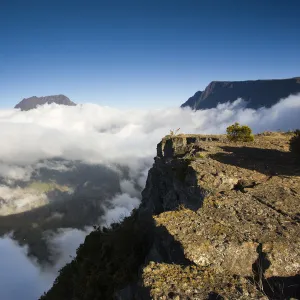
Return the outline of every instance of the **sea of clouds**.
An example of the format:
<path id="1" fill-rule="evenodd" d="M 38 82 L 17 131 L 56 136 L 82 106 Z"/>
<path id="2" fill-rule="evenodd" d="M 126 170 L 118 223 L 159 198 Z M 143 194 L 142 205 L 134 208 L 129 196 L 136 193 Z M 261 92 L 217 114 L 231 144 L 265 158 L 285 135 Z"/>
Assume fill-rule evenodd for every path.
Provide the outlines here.
<path id="1" fill-rule="evenodd" d="M 126 167 L 128 172 L 127 178 L 120 178 L 120 192 L 108 199 L 103 205 L 104 215 L 99 216 L 99 222 L 106 225 L 119 220 L 140 204 L 140 192 L 146 183 L 147 173 L 153 162 L 153 158 L 156 154 L 156 146 L 163 136 L 178 128 L 180 133 L 225 133 L 226 127 L 237 121 L 250 126 L 255 133 L 267 130 L 292 130 L 300 127 L 300 95 L 286 98 L 272 107 L 255 110 L 246 108 L 246 104 L 241 98 L 232 103 L 222 104 L 211 110 L 193 111 L 188 108 L 176 108 L 145 110 L 137 109 L 122 110 L 91 104 L 79 105 L 75 107 L 67 107 L 55 105 L 46 105 L 35 110 L 24 112 L 14 109 L 0 110 L 0 175 L 2 179 L 0 187 L 0 198 L 6 206 L 13 202 L 16 208 L 24 202 L 35 201 L 20 190 L 16 191 L 16 183 L 29 181 L 34 171 L 46 162 L 47 168 L 67 168 L 57 163 L 51 166 L 51 159 L 56 158 L 72 161 L 78 161 L 91 165 L 101 164 L 118 172 L 118 167 Z M 20 247 L 8 234 L 0 238 L 0 299 L 14 300 L 19 299 L 29 300 L 36 299 L 51 286 L 59 268 L 74 257 L 76 249 L 92 228 L 88 227 L 84 230 L 65 228 L 47 236 L 50 247 L 54 252 L 59 254 L 52 266 L 42 267 L 33 259 L 27 256 L 28 250 L 27 246 Z"/>

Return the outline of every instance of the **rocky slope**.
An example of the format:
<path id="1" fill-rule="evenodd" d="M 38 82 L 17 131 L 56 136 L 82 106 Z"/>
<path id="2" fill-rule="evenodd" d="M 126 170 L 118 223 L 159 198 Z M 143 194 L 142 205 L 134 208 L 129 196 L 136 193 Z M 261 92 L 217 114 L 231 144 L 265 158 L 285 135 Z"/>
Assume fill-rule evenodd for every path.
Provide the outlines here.
<path id="1" fill-rule="evenodd" d="M 281 99 L 286 98 L 291 95 L 300 93 L 300 78 L 269 80 L 243 81 L 214 81 L 209 84 L 203 92 L 199 91 L 195 93 L 195 95 L 189 98 L 181 107 L 190 107 L 193 109 L 207 109 L 216 107 L 218 103 L 232 102 L 240 98 L 241 98 L 248 102 L 247 107 L 256 109 L 263 106 L 268 107 L 272 106 Z"/>
<path id="2" fill-rule="evenodd" d="M 300 294 L 300 211 L 299 207 L 300 195 L 300 165 L 288 151 L 288 141 L 292 135 L 277 133 L 266 133 L 255 137 L 255 141 L 251 143 L 229 143 L 224 136 L 179 135 L 165 137 L 158 146 L 154 165 L 149 172 L 141 206 L 121 224 L 116 224 L 110 229 L 98 229 L 91 233 L 77 251 L 77 257 L 61 271 L 51 290 L 40 299 L 77 299 L 223 299 L 283 299 L 298 298 Z"/>
<path id="3" fill-rule="evenodd" d="M 47 104 L 55 103 L 60 105 L 75 106 L 77 105 L 73 102 L 67 97 L 63 95 L 54 95 L 52 96 L 38 97 L 34 96 L 29 98 L 25 98 L 19 103 L 15 106 L 15 108 L 19 108 L 23 111 L 26 111 L 37 108 L 37 106 Z"/>

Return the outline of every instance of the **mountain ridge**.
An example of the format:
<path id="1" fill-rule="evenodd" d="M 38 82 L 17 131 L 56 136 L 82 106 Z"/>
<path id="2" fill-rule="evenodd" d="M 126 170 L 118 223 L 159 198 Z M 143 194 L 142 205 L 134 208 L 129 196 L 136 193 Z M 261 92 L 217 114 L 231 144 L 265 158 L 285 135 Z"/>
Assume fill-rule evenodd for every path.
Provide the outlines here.
<path id="1" fill-rule="evenodd" d="M 26 111 L 34 109 L 41 105 L 55 103 L 61 105 L 72 106 L 76 106 L 76 103 L 72 102 L 69 98 L 62 94 L 57 95 L 45 96 L 40 97 L 34 96 L 27 98 L 25 98 L 17 104 L 14 108 L 17 109 L 21 108 L 21 111 Z"/>
<path id="2" fill-rule="evenodd" d="M 180 107 L 190 107 L 195 110 L 204 109 L 208 109 L 216 107 L 219 103 L 232 102 L 240 98 L 248 102 L 246 107 L 256 109 L 263 107 L 270 107 L 275 104 L 281 99 L 286 98 L 291 95 L 300 93 L 300 77 L 292 77 L 294 78 L 282 79 L 266 79 L 239 81 L 213 81 L 202 91 L 198 91 L 184 103 Z"/>

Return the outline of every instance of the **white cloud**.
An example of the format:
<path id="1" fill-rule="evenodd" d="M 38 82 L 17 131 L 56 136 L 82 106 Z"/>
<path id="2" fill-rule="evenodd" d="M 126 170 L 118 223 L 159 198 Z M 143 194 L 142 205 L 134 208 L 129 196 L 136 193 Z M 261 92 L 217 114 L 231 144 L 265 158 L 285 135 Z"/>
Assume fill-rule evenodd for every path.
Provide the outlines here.
<path id="1" fill-rule="evenodd" d="M 5 141 L 0 148 L 0 155 L 2 162 L 11 163 L 27 164 L 42 159 L 54 157 L 62 157 L 68 159 L 77 159 L 87 162 L 98 163 L 120 163 L 128 165 L 134 169 L 138 168 L 139 158 L 152 157 L 155 153 L 155 146 L 164 135 L 168 134 L 170 130 L 180 127 L 182 132 L 191 133 L 223 133 L 228 125 L 236 121 L 250 125 L 256 132 L 265 129 L 286 129 L 299 127 L 298 119 L 300 107 L 300 96 L 291 96 L 268 109 L 254 110 L 244 108 L 241 99 L 232 104 L 223 104 L 214 109 L 193 112 L 188 109 L 175 108 L 166 110 L 122 110 L 90 104 L 73 107 L 65 107 L 54 105 L 47 105 L 36 110 L 25 112 L 14 110 L 0 114 L 0 140 Z"/>
<path id="2" fill-rule="evenodd" d="M 56 274 L 49 272 L 43 272 L 36 262 L 27 257 L 27 248 L 18 246 L 8 235 L 0 240 L 0 299 L 13 300 L 21 299 L 28 300 L 38 299 L 41 294 L 46 290 L 48 290 L 51 286 Z"/>
<path id="3" fill-rule="evenodd" d="M 126 217 L 130 215 L 130 214 L 133 209 L 138 207 L 140 203 L 139 199 L 135 197 L 131 197 L 131 196 L 125 193 L 121 194 L 119 194 L 113 198 L 109 200 L 107 204 L 103 206 L 103 208 L 105 212 L 103 216 L 101 216 L 99 220 L 100 224 L 104 225 L 105 226 L 109 226 L 113 223 L 117 223 L 121 221 Z"/>
<path id="4" fill-rule="evenodd" d="M 80 244 L 84 242 L 85 236 L 93 230 L 88 226 L 85 230 L 81 230 L 69 228 L 65 229 L 59 229 L 57 233 L 53 233 L 45 236 L 49 241 L 49 245 L 56 259 L 54 266 L 40 266 L 36 261 L 36 260 L 27 256 L 28 248 L 20 246 L 8 235 L 0 239 L 0 299 L 11 300 L 19 299 L 30 300 L 38 299 L 40 296 L 52 286 L 54 280 L 58 274 L 58 271 L 76 255 L 76 250 Z"/>
<path id="5" fill-rule="evenodd" d="M 32 173 L 32 169 L 30 166 L 24 167 L 17 166 L 13 165 L 6 164 L 4 163 L 0 163 L 0 177 L 3 177 L 8 184 L 10 184 L 12 180 L 13 181 L 17 180 L 28 181 L 30 178 Z"/>
<path id="6" fill-rule="evenodd" d="M 85 230 L 81 230 L 70 228 L 59 229 L 58 232 L 54 233 L 49 232 L 49 233 L 45 235 L 48 241 L 50 249 L 52 253 L 52 257 L 55 261 L 54 266 L 50 269 L 46 271 L 50 272 L 56 272 L 60 269 L 67 263 L 71 261 L 76 255 L 76 250 L 81 243 L 83 243 L 86 236 L 88 234 L 94 229 L 90 227 L 86 227 Z"/>
<path id="7" fill-rule="evenodd" d="M 131 196 L 134 197 L 139 197 L 141 196 L 140 191 L 136 189 L 135 184 L 133 181 L 129 180 L 122 180 L 120 181 L 121 191 L 122 193 L 126 193 Z"/>

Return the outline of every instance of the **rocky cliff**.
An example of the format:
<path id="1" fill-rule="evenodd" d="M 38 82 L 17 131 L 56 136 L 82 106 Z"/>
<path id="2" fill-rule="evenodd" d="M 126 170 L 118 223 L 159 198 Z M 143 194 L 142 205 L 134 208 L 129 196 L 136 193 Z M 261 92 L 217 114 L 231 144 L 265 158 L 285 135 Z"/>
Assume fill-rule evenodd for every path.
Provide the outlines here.
<path id="1" fill-rule="evenodd" d="M 300 78 L 269 80 L 243 81 L 213 81 L 207 86 L 203 92 L 199 91 L 195 93 L 195 95 L 189 98 L 181 107 L 190 107 L 193 109 L 207 109 L 216 107 L 218 103 L 232 102 L 240 98 L 248 102 L 247 107 L 255 109 L 265 106 L 265 107 L 269 107 L 275 104 L 281 99 L 286 98 L 291 95 L 300 93 Z"/>
<path id="2" fill-rule="evenodd" d="M 116 224 L 109 228 L 97 229 L 88 236 L 77 252 L 77 257 L 69 264 L 62 269 L 51 290 L 40 299 L 77 299 L 223 299 L 283 299 L 298 298 L 300 294 L 300 211 L 299 207 L 300 195 L 300 166 L 288 150 L 289 134 L 273 133 L 266 133 L 255 137 L 255 141 L 251 143 L 229 143 L 224 136 L 179 135 L 166 137 L 158 144 L 155 162 L 149 173 L 146 186 L 142 194 L 143 198 L 141 206 L 121 224 Z"/>
<path id="3" fill-rule="evenodd" d="M 37 108 L 37 106 L 47 104 L 55 103 L 60 105 L 75 106 L 77 105 L 73 102 L 67 97 L 63 95 L 54 95 L 52 96 L 38 97 L 34 96 L 29 98 L 25 98 L 19 103 L 15 106 L 15 108 L 19 108 L 23 111 L 26 111 Z"/>

